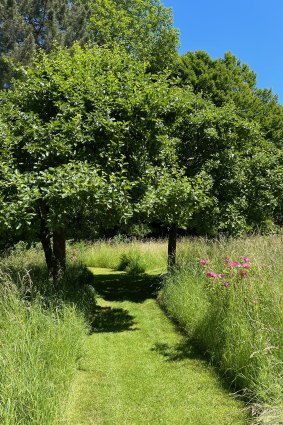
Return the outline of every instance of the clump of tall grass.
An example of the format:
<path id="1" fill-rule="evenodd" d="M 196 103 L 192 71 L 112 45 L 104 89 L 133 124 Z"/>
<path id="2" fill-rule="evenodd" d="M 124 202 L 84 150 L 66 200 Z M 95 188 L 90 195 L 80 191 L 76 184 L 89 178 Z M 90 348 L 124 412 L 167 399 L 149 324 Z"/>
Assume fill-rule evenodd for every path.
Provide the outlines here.
<path id="1" fill-rule="evenodd" d="M 84 315 L 87 321 L 92 318 L 93 313 L 96 303 L 96 295 L 93 286 L 93 274 L 81 262 L 78 257 L 78 252 L 70 250 L 68 245 L 69 251 L 67 269 L 63 279 L 60 283 L 59 288 L 54 288 L 53 283 L 48 274 L 43 252 L 40 246 L 36 245 L 28 249 L 25 243 L 18 243 L 10 252 L 0 258 L 0 272 L 8 274 L 17 287 L 20 293 L 31 300 L 40 294 L 42 300 L 45 304 L 52 303 L 54 300 L 75 305 Z"/>
<path id="2" fill-rule="evenodd" d="M 130 252 L 122 254 L 118 265 L 117 268 L 118 271 L 124 271 L 130 274 L 141 274 L 145 272 L 146 270 L 147 264 L 144 258 L 142 258 L 141 253 L 138 251 L 134 250 L 130 251 Z"/>
<path id="3" fill-rule="evenodd" d="M 55 291 L 47 274 L 43 253 L 39 247 L 28 249 L 20 243 L 8 254 L 0 259 L 0 423 L 4 425 L 54 425 L 62 422 L 72 379 L 80 358 L 83 354 L 84 341 L 88 330 L 88 320 L 92 321 L 95 304 L 95 294 L 91 285 L 92 281 L 92 275 L 85 267 L 76 262 L 69 263 L 66 275 L 62 281 L 59 291 Z"/>
<path id="4" fill-rule="evenodd" d="M 283 423 L 283 402 L 282 398 L 283 382 L 283 309 L 282 284 L 283 268 L 281 264 L 282 253 L 281 238 L 255 238 L 226 242 L 190 241 L 187 247 L 183 241 L 178 269 L 168 277 L 160 297 L 161 302 L 171 316 L 178 320 L 194 342 L 220 369 L 223 374 L 232 382 L 235 389 L 241 389 L 250 400 L 262 406 L 269 406 L 262 410 L 262 421 L 272 418 L 272 422 L 261 423 Z"/>
<path id="5" fill-rule="evenodd" d="M 42 424 L 51 425 L 59 423 L 62 418 L 64 405 L 76 364 L 82 353 L 83 342 L 86 334 L 86 324 L 83 317 L 74 306 L 57 303 L 44 308 L 40 298 L 36 298 L 31 302 L 24 299 L 8 275 L 1 273 L 0 278 L 0 418 L 1 424 L 10 425 Z"/>

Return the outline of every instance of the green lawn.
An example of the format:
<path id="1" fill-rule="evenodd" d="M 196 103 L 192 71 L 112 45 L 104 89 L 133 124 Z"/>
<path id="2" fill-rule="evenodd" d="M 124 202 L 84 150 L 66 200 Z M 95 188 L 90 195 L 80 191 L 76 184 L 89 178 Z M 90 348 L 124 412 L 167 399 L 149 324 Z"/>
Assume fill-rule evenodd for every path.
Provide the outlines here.
<path id="1" fill-rule="evenodd" d="M 156 275 L 131 276 L 123 273 L 112 272 L 108 269 L 92 269 L 95 276 L 95 284 L 98 295 L 98 308 L 94 319 L 92 332 L 88 338 L 85 354 L 73 386 L 66 423 L 70 425 L 124 425 L 154 424 L 183 425 L 242 425 L 247 423 L 244 404 L 234 399 L 222 385 L 214 370 L 189 346 L 184 336 L 179 333 L 158 306 L 155 297 L 160 278 Z"/>

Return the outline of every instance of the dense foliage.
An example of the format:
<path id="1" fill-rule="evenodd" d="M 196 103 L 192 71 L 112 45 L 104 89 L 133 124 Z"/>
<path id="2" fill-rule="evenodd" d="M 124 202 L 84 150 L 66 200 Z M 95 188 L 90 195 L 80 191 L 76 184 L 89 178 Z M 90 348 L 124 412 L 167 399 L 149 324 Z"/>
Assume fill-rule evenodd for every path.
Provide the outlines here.
<path id="1" fill-rule="evenodd" d="M 47 264 L 51 274 L 56 277 L 59 268 L 64 269 L 65 257 L 64 237 L 69 223 L 73 223 L 77 215 L 91 210 L 92 220 L 103 221 L 104 227 L 110 222 L 112 226 L 124 219 L 131 213 L 128 203 L 128 192 L 149 166 L 165 165 L 169 153 L 167 131 L 167 116 L 178 107 L 179 100 L 173 97 L 166 75 L 157 77 L 147 73 L 145 64 L 135 61 L 120 49 L 94 48 L 83 49 L 76 44 L 71 50 L 59 49 L 49 55 L 41 54 L 27 72 L 24 80 L 15 82 L 10 90 L 1 96 L 2 163 L 1 168 L 2 224 L 12 227 L 29 226 L 39 234 L 44 247 Z M 53 250 L 50 241 L 52 233 L 53 239 Z"/>
<path id="2" fill-rule="evenodd" d="M 21 78 L 13 81 L 11 88 L 0 95 L 1 163 L 1 227 L 6 239 L 11 239 L 11 230 L 28 231 L 32 240 L 39 237 L 44 247 L 48 268 L 55 280 L 65 268 L 65 238 L 76 233 L 76 222 L 87 223 L 88 228 L 99 228 L 102 234 L 110 227 L 117 230 L 127 223 L 156 224 L 170 230 L 172 256 L 175 250 L 176 232 L 181 228 L 200 234 L 237 234 L 258 229 L 273 231 L 282 221 L 282 110 L 271 91 L 257 89 L 255 73 L 228 52 L 223 59 L 212 60 L 205 52 L 188 53 L 177 59 L 176 50 L 178 42 L 177 32 L 172 25 L 172 13 L 157 0 L 126 1 L 104 0 L 93 2 L 39 2 L 15 0 L 2 5 L 1 24 L 1 59 L 3 64 L 32 64 L 18 74 Z M 2 77 L 9 81 L 3 70 Z"/>
<path id="3" fill-rule="evenodd" d="M 283 107 L 278 102 L 277 96 L 273 94 L 271 89 L 259 89 L 256 85 L 256 76 L 255 72 L 251 71 L 248 65 L 241 63 L 231 52 L 227 52 L 223 58 L 213 60 L 206 52 L 200 51 L 195 52 L 190 52 L 180 57 L 175 69 L 175 73 L 180 79 L 181 85 L 190 85 L 195 93 L 201 93 L 206 99 L 210 99 L 218 107 L 223 105 L 228 102 L 232 102 L 236 105 L 238 114 L 242 117 L 249 120 L 254 120 L 259 124 L 265 138 L 282 148 L 283 136 Z"/>
<path id="4" fill-rule="evenodd" d="M 78 42 L 83 46 L 87 41 L 101 46 L 106 45 L 110 47 L 118 43 L 136 60 L 147 61 L 149 69 L 153 71 L 159 71 L 171 65 L 177 57 L 178 37 L 178 32 L 173 26 L 172 12 L 161 4 L 159 0 L 120 1 L 114 0 L 10 0 L 3 0 L 0 5 L 0 82 L 5 86 L 9 85 L 11 76 L 20 74 L 19 66 L 31 64 L 36 52 L 42 50 L 49 52 L 58 45 L 62 46 L 71 47 L 74 42 Z"/>
<path id="5" fill-rule="evenodd" d="M 0 250 L 22 239 L 42 243 L 48 274 L 37 265 L 31 264 L 32 274 L 43 273 L 41 292 L 26 275 L 29 286 L 21 296 L 21 271 L 15 266 L 20 257 L 17 252 L 9 269 L 0 264 L 0 311 L 3 323 L 0 341 L 4 348 L 0 358 L 0 417 L 7 423 L 54 423 L 63 399 L 61 395 L 69 385 L 85 326 L 84 321 L 72 304 L 84 310 L 93 297 L 81 285 L 87 278 L 86 269 L 71 267 L 66 271 L 66 240 L 80 236 L 85 239 L 98 234 L 145 234 L 154 226 L 158 235 L 168 235 L 168 270 L 175 266 L 177 232 L 214 236 L 240 235 L 250 232 L 279 232 L 282 225 L 283 157 L 283 109 L 271 90 L 257 88 L 255 73 L 230 53 L 213 61 L 206 52 L 191 52 L 178 57 L 178 32 L 172 25 L 172 12 L 156 0 L 1 0 L 0 9 Z M 260 401 L 279 403 L 282 344 L 278 335 L 282 320 L 279 287 L 270 285 L 272 268 L 265 268 L 265 262 L 239 261 L 238 257 L 223 274 L 218 271 L 224 257 L 205 275 L 204 269 L 191 261 L 181 274 L 170 273 L 162 298 L 167 310 L 187 328 L 198 343 L 235 382 Z M 150 269 L 164 271 L 165 256 L 150 251 L 144 259 L 140 250 L 124 249 L 121 256 L 117 245 L 96 244 L 80 258 L 89 266 L 110 267 L 136 274 Z M 52 388 L 46 405 L 43 384 L 45 374 Z M 51 336 L 57 332 L 60 341 L 58 347 Z M 39 363 L 44 357 L 52 359 L 41 367 Z M 208 257 L 202 257 L 202 267 L 208 266 Z M 70 289 L 76 292 L 76 300 L 68 296 Z M 14 406 L 10 401 L 19 392 L 19 398 Z"/>

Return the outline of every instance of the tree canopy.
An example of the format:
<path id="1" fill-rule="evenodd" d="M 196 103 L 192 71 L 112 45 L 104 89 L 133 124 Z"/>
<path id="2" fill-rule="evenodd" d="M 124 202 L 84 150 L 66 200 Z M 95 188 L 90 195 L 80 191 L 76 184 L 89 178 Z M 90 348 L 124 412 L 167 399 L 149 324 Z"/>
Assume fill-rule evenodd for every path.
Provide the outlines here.
<path id="1" fill-rule="evenodd" d="M 282 105 L 278 104 L 278 98 L 268 89 L 259 89 L 256 85 L 256 76 L 255 72 L 251 71 L 248 65 L 241 63 L 231 52 L 227 52 L 223 58 L 213 60 L 205 51 L 198 51 L 196 52 L 190 52 L 181 56 L 175 69 L 175 73 L 179 76 L 182 85 L 190 85 L 195 93 L 201 93 L 204 98 L 209 99 L 218 107 L 222 106 L 226 103 L 232 102 L 236 105 L 239 115 L 246 119 L 256 121 L 259 125 L 266 139 L 281 147 L 283 142 L 283 109 Z"/>
<path id="2" fill-rule="evenodd" d="M 83 45 L 87 42 L 101 46 L 106 44 L 109 48 L 117 44 L 122 46 L 132 56 L 137 60 L 146 61 L 151 71 L 159 71 L 172 65 L 177 56 L 178 39 L 178 32 L 173 26 L 172 11 L 161 4 L 159 0 L 130 0 L 124 1 L 106 0 L 3 0 L 0 5 L 0 80 L 7 85 L 19 66 L 31 64 L 36 51 L 40 49 L 49 52 L 58 45 L 70 48 L 75 41 Z"/>
<path id="3" fill-rule="evenodd" d="M 177 57 L 177 50 L 179 42 L 179 35 L 177 30 L 173 26 L 172 11 L 164 6 L 159 0 L 97 0 L 92 2 L 91 7 L 92 16 L 90 25 L 91 39 L 100 45 L 111 45 L 114 43 L 122 45 L 130 55 L 139 60 L 146 61 L 149 63 L 151 71 L 159 71 L 167 67 L 172 67 L 172 64 Z"/>
<path id="4" fill-rule="evenodd" d="M 149 165 L 155 166 L 163 164 L 166 157 L 168 141 L 167 136 L 167 123 L 168 117 L 179 101 L 171 93 L 166 75 L 156 77 L 146 72 L 146 65 L 136 61 L 123 51 L 96 47 L 83 49 L 77 44 L 71 50 L 59 48 L 48 55 L 43 53 L 38 56 L 32 68 L 28 69 L 24 80 L 15 82 L 10 90 L 2 93 L 0 100 L 1 122 L 2 175 L 1 186 L 2 214 L 1 222 L 8 226 L 21 226 L 36 227 L 46 250 L 51 251 L 50 239 L 60 231 L 60 241 L 66 232 L 69 223 L 83 208 L 91 208 L 93 220 L 115 223 L 131 214 L 127 194 Z M 52 256 L 48 261 L 52 273 Z"/>
<path id="5" fill-rule="evenodd" d="M 282 224 L 282 140 L 283 109 L 271 91 L 256 88 L 256 74 L 229 52 L 222 59 L 212 60 L 206 52 L 191 52 L 177 58 L 178 32 L 173 28 L 171 10 L 166 8 L 157 0 L 120 1 L 112 0 L 76 0 L 69 2 L 62 0 L 5 0 L 0 11 L 0 60 L 3 66 L 2 81 L 11 83 L 8 90 L 0 91 L 0 199 L 2 206 L 0 214 L 0 227 L 4 232 L 24 229 L 41 239 L 49 272 L 56 282 L 65 267 L 65 240 L 78 217 L 103 228 L 121 226 L 127 222 L 157 223 L 169 231 L 169 268 L 174 263 L 177 229 L 189 229 L 197 234 L 238 234 L 258 228 L 269 229 Z M 9 79 L 17 67 L 18 79 Z"/>
<path id="6" fill-rule="evenodd" d="M 76 41 L 83 43 L 88 40 L 88 25 L 90 13 L 87 3 L 81 0 L 70 1 L 64 0 L 3 0 L 0 5 L 0 69 L 2 82 L 9 82 L 15 68 L 20 65 L 30 65 L 37 49 L 43 49 L 49 53 L 54 45 L 70 46 Z"/>

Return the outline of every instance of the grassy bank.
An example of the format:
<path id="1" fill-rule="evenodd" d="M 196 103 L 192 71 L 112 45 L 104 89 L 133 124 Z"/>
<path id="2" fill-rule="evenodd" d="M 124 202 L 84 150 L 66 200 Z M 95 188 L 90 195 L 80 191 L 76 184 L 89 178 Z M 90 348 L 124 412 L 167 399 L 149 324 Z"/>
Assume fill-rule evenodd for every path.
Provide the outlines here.
<path id="1" fill-rule="evenodd" d="M 283 423 L 283 401 L 282 397 L 283 367 L 283 299 L 282 295 L 283 269 L 281 260 L 283 253 L 281 237 L 255 237 L 249 239 L 226 242 L 211 242 L 200 240 L 191 241 L 187 246 L 182 246 L 178 269 L 166 279 L 165 286 L 160 295 L 160 301 L 171 317 L 178 321 L 186 331 L 191 339 L 213 362 L 236 390 L 242 390 L 245 395 L 257 408 L 259 423 L 278 424 Z"/>
<path id="2" fill-rule="evenodd" d="M 165 270 L 167 261 L 166 257 L 167 253 L 167 249 L 166 242 L 162 241 L 149 241 L 147 242 L 131 241 L 124 243 L 112 241 L 102 241 L 92 244 L 76 244 L 69 249 L 88 267 L 109 268 L 119 271 L 125 271 L 129 273 L 141 273 L 150 270 L 156 272 L 161 272 Z"/>
<path id="3" fill-rule="evenodd" d="M 19 245 L 15 251 L 0 261 L 0 412 L 0 423 L 4 425 L 49 425 L 60 424 L 64 415 L 70 387 L 78 361 L 82 354 L 87 330 L 86 316 L 87 308 L 82 309 L 84 302 L 84 292 L 82 288 L 78 294 L 75 288 L 62 288 L 61 294 L 55 294 L 47 278 L 42 259 L 42 253 L 35 249 L 27 251 Z M 73 279 L 84 274 L 76 268 L 77 274 Z"/>

